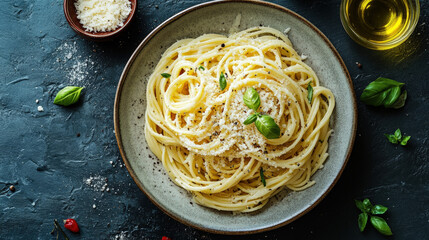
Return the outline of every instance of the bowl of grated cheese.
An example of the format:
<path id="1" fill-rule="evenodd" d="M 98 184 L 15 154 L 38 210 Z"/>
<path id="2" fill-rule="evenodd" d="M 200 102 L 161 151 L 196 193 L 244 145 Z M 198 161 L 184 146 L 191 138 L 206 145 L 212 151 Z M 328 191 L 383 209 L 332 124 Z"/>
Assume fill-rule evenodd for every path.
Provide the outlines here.
<path id="1" fill-rule="evenodd" d="M 64 0 L 63 8 L 66 19 L 72 29 L 81 36 L 87 39 L 97 41 L 103 41 L 111 39 L 116 36 L 128 26 L 134 15 L 137 5 L 137 0 Z"/>

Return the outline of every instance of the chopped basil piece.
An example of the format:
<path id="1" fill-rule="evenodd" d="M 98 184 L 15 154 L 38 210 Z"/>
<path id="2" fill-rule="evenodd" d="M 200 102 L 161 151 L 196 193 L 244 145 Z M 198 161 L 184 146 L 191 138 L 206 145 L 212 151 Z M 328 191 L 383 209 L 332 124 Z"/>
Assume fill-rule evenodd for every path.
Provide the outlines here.
<path id="1" fill-rule="evenodd" d="M 313 87 L 311 85 L 311 80 L 308 84 L 307 89 L 308 93 L 307 97 L 310 104 L 312 103 L 313 95 Z"/>
<path id="2" fill-rule="evenodd" d="M 226 87 L 227 86 L 227 82 L 225 76 L 223 72 L 222 71 L 219 79 L 220 90 L 221 88 L 222 92 Z"/>
<path id="3" fill-rule="evenodd" d="M 264 171 L 262 167 L 260 168 L 260 172 L 261 182 L 262 182 L 264 187 L 266 187 L 266 182 L 264 174 Z"/>
<path id="4" fill-rule="evenodd" d="M 167 73 L 162 73 L 161 76 L 165 78 L 170 78 L 171 76 L 171 74 Z"/>

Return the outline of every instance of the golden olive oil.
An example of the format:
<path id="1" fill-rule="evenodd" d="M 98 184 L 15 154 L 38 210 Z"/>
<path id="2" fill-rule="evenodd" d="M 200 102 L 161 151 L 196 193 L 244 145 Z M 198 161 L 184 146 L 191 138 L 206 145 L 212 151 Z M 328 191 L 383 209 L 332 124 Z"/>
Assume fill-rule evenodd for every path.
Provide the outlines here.
<path id="1" fill-rule="evenodd" d="M 411 17 L 409 0 L 346 0 L 342 2 L 345 4 L 345 17 L 347 17 L 351 30 L 361 37 L 369 41 L 381 44 L 389 42 L 402 35 L 410 25 Z"/>

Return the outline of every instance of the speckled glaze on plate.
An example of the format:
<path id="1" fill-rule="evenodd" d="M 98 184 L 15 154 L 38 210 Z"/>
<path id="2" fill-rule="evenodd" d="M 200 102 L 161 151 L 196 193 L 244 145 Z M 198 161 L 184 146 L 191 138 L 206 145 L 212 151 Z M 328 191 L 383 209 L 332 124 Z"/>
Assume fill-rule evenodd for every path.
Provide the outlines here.
<path id="1" fill-rule="evenodd" d="M 256 1 L 215 1 L 194 6 L 179 13 L 167 20 L 150 33 L 138 47 L 128 62 L 122 74 L 117 90 L 114 108 L 114 120 L 116 136 L 121 154 L 127 168 L 136 183 L 152 202 L 174 219 L 199 229 L 211 232 L 226 234 L 247 234 L 269 230 L 282 226 L 302 216 L 318 204 L 331 189 L 341 175 L 352 149 L 355 135 L 357 114 L 352 83 L 347 70 L 341 58 L 329 40 L 314 26 L 302 17 L 287 9 L 271 3 Z M 312 177 L 317 183 L 309 189 L 299 192 L 282 192 L 271 200 L 263 209 L 253 213 L 233 215 L 229 212 L 223 212 L 192 204 L 191 194 L 170 181 L 162 166 L 148 148 L 144 136 L 144 116 L 146 105 L 146 84 L 149 77 L 165 49 L 179 39 L 197 37 L 206 33 L 227 34 L 238 13 L 242 14 L 239 30 L 261 25 L 269 26 L 282 31 L 290 27 L 289 37 L 298 52 L 309 56 L 306 61 L 315 71 L 323 85 L 331 89 L 336 98 L 336 107 L 330 122 L 334 132 L 329 144 L 329 157 L 324 167 Z"/>

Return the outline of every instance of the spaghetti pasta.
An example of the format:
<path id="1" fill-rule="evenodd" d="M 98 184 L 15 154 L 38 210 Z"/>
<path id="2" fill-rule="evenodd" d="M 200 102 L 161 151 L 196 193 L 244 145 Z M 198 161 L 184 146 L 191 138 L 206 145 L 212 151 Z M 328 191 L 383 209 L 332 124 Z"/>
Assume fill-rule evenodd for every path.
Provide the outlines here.
<path id="1" fill-rule="evenodd" d="M 315 184 L 311 177 L 324 163 L 328 156 L 328 139 L 332 131 L 329 126 L 329 121 L 335 105 L 334 96 L 330 90 L 321 86 L 315 72 L 303 62 L 287 37 L 279 31 L 266 27 L 255 27 L 227 36 L 215 34 L 206 34 L 194 39 L 184 39 L 175 43 L 166 50 L 149 79 L 146 92 L 147 106 L 145 117 L 145 137 L 150 149 L 160 160 L 173 182 L 192 193 L 195 201 L 201 205 L 220 210 L 239 212 L 250 212 L 262 208 L 272 196 L 285 188 L 296 191 L 303 190 Z M 280 138 L 268 139 L 258 131 L 254 124 L 246 125 L 242 123 L 254 112 L 243 103 L 243 93 L 250 87 L 254 88 L 260 96 L 260 111 L 272 117 L 280 128 Z M 222 91 L 219 85 L 219 79 L 222 74 L 226 80 L 226 87 Z M 313 88 L 311 104 L 307 97 L 309 83 Z M 261 182 L 261 177 L 265 178 L 266 186 Z"/>

